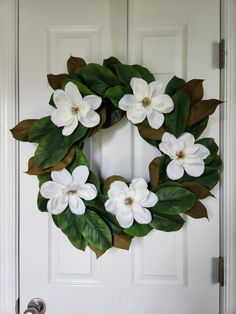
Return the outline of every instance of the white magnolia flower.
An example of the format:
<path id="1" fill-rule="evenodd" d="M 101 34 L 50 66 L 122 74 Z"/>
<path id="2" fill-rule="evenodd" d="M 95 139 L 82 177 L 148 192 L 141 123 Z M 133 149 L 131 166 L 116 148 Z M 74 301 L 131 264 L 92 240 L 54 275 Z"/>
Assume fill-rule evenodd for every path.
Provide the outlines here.
<path id="1" fill-rule="evenodd" d="M 167 174 L 170 179 L 175 180 L 180 179 L 184 174 L 184 169 L 189 176 L 198 177 L 202 175 L 204 171 L 204 162 L 203 160 L 209 156 L 210 152 L 206 147 L 200 144 L 195 144 L 195 139 L 193 135 L 189 133 L 185 133 L 178 138 L 178 139 L 173 135 L 167 132 L 162 136 L 162 141 L 159 145 L 160 150 L 164 153 L 168 155 L 172 160 L 167 167 Z"/>
<path id="2" fill-rule="evenodd" d="M 140 178 L 133 179 L 129 187 L 122 181 L 115 181 L 111 184 L 109 189 L 108 194 L 109 199 L 105 203 L 105 207 L 107 211 L 115 215 L 117 220 L 122 228 L 128 228 L 133 225 L 134 220 L 141 224 L 147 224 L 151 222 L 152 218 L 150 211 L 146 207 L 151 207 L 155 205 L 158 201 L 158 197 L 152 192 L 147 189 L 147 184 L 145 180 Z"/>
<path id="3" fill-rule="evenodd" d="M 91 128 L 99 124 L 100 120 L 100 116 L 94 110 L 98 109 L 102 101 L 101 97 L 94 95 L 87 95 L 83 99 L 78 88 L 74 83 L 68 82 L 65 87 L 65 91 L 59 89 L 54 91 L 53 98 L 55 104 L 57 109 L 54 109 L 51 115 L 51 119 L 53 123 L 59 127 L 64 127 L 61 133 L 65 136 L 71 135 L 78 125 L 78 121 L 86 127 Z"/>
<path id="4" fill-rule="evenodd" d="M 73 171 L 71 176 L 69 171 L 65 169 L 58 171 L 51 171 L 51 177 L 53 181 L 48 181 L 42 184 L 40 191 L 41 194 L 44 198 L 49 199 L 47 206 L 48 211 L 55 215 L 62 213 L 66 209 L 68 205 L 72 213 L 79 215 L 84 214 L 85 210 L 85 205 L 82 199 L 87 200 L 91 200 L 97 197 L 97 191 L 96 187 L 92 184 L 86 182 L 88 178 L 89 174 L 89 170 L 87 166 L 77 166 Z"/>
<path id="5" fill-rule="evenodd" d="M 171 112 L 174 108 L 174 104 L 170 96 L 164 93 L 165 88 L 161 81 L 154 81 L 149 84 L 144 80 L 139 78 L 132 78 L 130 82 L 131 87 L 133 91 L 133 94 L 125 94 L 120 100 L 118 105 L 122 110 L 127 111 L 127 117 L 132 123 L 136 124 L 142 122 L 146 118 L 152 128 L 156 129 L 160 128 L 164 121 L 164 117 L 163 113 L 167 113 Z"/>

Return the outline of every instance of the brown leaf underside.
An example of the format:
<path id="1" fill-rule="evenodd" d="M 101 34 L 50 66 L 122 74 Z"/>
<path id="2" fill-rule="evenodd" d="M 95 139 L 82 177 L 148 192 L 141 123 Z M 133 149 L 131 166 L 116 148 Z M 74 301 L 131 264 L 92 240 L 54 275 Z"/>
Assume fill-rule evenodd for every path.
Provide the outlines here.
<path id="1" fill-rule="evenodd" d="M 85 60 L 79 57 L 75 57 L 71 56 L 70 57 L 67 62 L 67 65 L 68 73 L 71 74 L 77 69 L 82 67 L 86 66 L 86 64 Z"/>
<path id="2" fill-rule="evenodd" d="M 106 120 L 106 108 L 105 106 L 103 107 L 102 108 L 98 110 L 98 113 L 100 117 L 100 121 L 98 125 L 95 127 L 94 128 L 91 134 L 91 136 L 100 131 Z"/>
<path id="3" fill-rule="evenodd" d="M 150 183 L 152 187 L 154 187 L 158 185 L 159 181 L 159 172 L 160 162 L 161 156 L 159 157 L 157 157 L 152 160 L 149 166 Z"/>
<path id="4" fill-rule="evenodd" d="M 129 181 L 121 176 L 114 175 L 109 177 L 105 180 L 104 179 L 103 186 L 104 190 L 108 191 L 111 184 L 113 182 L 119 180 L 117 181 L 122 181 L 126 183 L 129 183 Z"/>
<path id="5" fill-rule="evenodd" d="M 203 97 L 204 92 L 203 87 L 203 80 L 198 79 L 194 79 L 192 80 L 191 80 L 184 85 L 183 90 L 189 95 L 190 99 L 190 103 L 193 103 L 198 101 L 202 99 Z"/>
<path id="6" fill-rule="evenodd" d="M 162 136 L 166 131 L 164 127 L 158 128 L 160 129 L 155 129 L 151 128 L 147 120 L 144 120 L 143 122 L 136 125 L 138 127 L 139 131 L 144 137 L 154 140 L 161 140 Z"/>
<path id="7" fill-rule="evenodd" d="M 61 87 L 61 83 L 64 79 L 69 78 L 69 75 L 64 73 L 62 74 L 55 75 L 53 74 L 48 74 L 47 77 L 49 85 L 54 89 L 54 90 L 62 88 Z"/>
<path id="8" fill-rule="evenodd" d="M 181 184 L 181 185 L 186 188 L 190 191 L 196 194 L 197 199 L 203 199 L 209 197 L 209 196 L 214 197 L 214 195 L 205 187 L 197 183 L 193 182 L 185 182 Z"/>
<path id="9" fill-rule="evenodd" d="M 206 207 L 198 200 L 197 200 L 193 208 L 186 212 L 186 214 L 190 216 L 195 219 L 206 218 L 208 219 L 208 216 Z"/>
<path id="10" fill-rule="evenodd" d="M 129 250 L 131 244 L 132 238 L 133 237 L 129 235 L 122 232 L 121 233 L 115 234 L 114 233 L 113 242 L 113 246 L 117 248 L 128 250 Z"/>
<path id="11" fill-rule="evenodd" d="M 31 157 L 28 162 L 28 169 L 26 173 L 30 175 L 39 175 L 53 171 L 58 171 L 63 169 L 69 164 L 70 164 L 74 157 L 75 153 L 75 149 L 76 148 L 72 147 L 64 158 L 58 163 L 54 166 L 46 169 L 42 169 L 37 165 L 35 157 Z"/>
<path id="12" fill-rule="evenodd" d="M 10 130 L 12 134 L 15 139 L 20 141 L 27 142 L 28 140 L 28 134 L 29 130 L 34 123 L 38 119 L 26 119 L 28 120 L 24 120 L 18 123 L 15 127 Z"/>

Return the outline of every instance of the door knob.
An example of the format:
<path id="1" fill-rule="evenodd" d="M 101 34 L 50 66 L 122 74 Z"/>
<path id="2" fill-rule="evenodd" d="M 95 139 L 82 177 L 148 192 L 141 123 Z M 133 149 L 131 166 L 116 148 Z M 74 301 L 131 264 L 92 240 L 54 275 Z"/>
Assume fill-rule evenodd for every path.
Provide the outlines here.
<path id="1" fill-rule="evenodd" d="M 24 312 L 24 314 L 44 314 L 46 310 L 46 305 L 44 301 L 42 299 L 38 298 L 33 298 L 28 304 L 27 308 Z"/>

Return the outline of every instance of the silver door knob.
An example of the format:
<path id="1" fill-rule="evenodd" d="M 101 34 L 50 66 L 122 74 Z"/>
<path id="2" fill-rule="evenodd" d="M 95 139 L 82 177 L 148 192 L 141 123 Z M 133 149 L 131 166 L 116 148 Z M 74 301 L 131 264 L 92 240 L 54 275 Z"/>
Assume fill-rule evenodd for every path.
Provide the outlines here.
<path id="1" fill-rule="evenodd" d="M 24 312 L 24 314 L 44 314 L 46 310 L 46 305 L 44 301 L 42 299 L 38 298 L 33 298 L 28 304 L 27 308 Z"/>

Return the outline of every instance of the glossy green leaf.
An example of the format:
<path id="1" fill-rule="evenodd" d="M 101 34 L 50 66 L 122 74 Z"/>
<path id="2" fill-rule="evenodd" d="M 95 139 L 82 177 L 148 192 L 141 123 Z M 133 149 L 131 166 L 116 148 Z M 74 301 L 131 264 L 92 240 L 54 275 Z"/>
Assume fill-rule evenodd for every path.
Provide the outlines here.
<path id="1" fill-rule="evenodd" d="M 120 109 L 115 107 L 112 105 L 108 105 L 107 108 L 107 116 L 106 121 L 103 126 L 103 128 L 108 128 L 119 122 L 124 116 L 125 114 L 125 112 Z"/>
<path id="2" fill-rule="evenodd" d="M 130 228 L 124 229 L 124 232 L 132 236 L 142 237 L 147 235 L 152 229 L 152 227 L 148 224 L 139 224 L 136 222 L 134 222 L 132 226 Z"/>
<path id="3" fill-rule="evenodd" d="M 158 200 L 157 204 L 153 207 L 151 209 L 155 214 L 161 213 L 170 215 L 174 215 L 185 212 L 193 207 L 196 200 L 196 198 L 195 194 L 182 187 L 168 186 L 170 187 L 165 187 L 155 190 L 156 189 L 153 190 L 156 194 L 158 196 Z"/>
<path id="4" fill-rule="evenodd" d="M 37 201 L 37 206 L 39 210 L 43 212 L 47 212 L 47 205 L 48 199 L 43 198 L 41 194 L 40 195 L 40 191 L 38 194 Z"/>
<path id="5" fill-rule="evenodd" d="M 197 141 L 196 142 L 196 143 L 201 144 L 208 148 L 211 154 L 215 155 L 218 151 L 218 147 L 213 138 L 204 138 L 202 139 L 201 139 Z"/>
<path id="6" fill-rule="evenodd" d="M 108 226 L 100 216 L 95 213 L 96 212 L 90 210 L 86 210 L 85 214 L 86 218 L 86 222 L 85 227 L 83 231 L 83 235 L 85 239 L 86 239 L 88 243 L 99 250 L 103 251 L 106 250 L 112 246 L 112 237 L 111 232 Z"/>
<path id="7" fill-rule="evenodd" d="M 76 151 L 74 160 L 73 161 L 69 167 L 69 172 L 71 172 L 72 174 L 72 172 L 76 167 L 80 165 L 84 165 L 88 167 L 89 167 L 89 164 L 87 159 L 85 155 L 82 150 L 78 147 L 76 147 Z"/>
<path id="8" fill-rule="evenodd" d="M 93 63 L 89 63 L 83 70 L 83 77 L 86 82 L 90 88 L 98 94 L 100 95 L 104 95 L 105 91 L 109 88 L 113 86 L 117 86 L 120 85 L 120 82 L 114 74 L 109 69 L 98 64 Z"/>
<path id="9" fill-rule="evenodd" d="M 172 96 L 172 99 L 174 103 L 174 110 L 171 112 L 165 115 L 165 126 L 166 130 L 178 137 L 183 133 L 186 128 L 189 114 L 190 108 L 189 96 L 184 92 L 181 90 Z"/>
<path id="10" fill-rule="evenodd" d="M 82 141 L 88 130 L 88 129 L 81 124 L 75 130 L 70 136 L 62 136 L 62 128 L 57 128 L 51 133 L 43 137 L 38 146 L 35 153 L 36 161 L 39 167 L 43 169 L 51 167 L 58 163 L 66 154 L 72 145 L 76 142 L 80 140 Z"/>
<path id="11" fill-rule="evenodd" d="M 114 86 L 116 87 L 112 87 L 107 90 L 104 95 L 104 98 L 108 98 L 112 103 L 115 107 L 118 107 L 118 104 L 121 98 L 126 94 L 131 92 L 127 87 L 123 86 Z"/>
<path id="12" fill-rule="evenodd" d="M 185 81 L 184 80 L 179 78 L 175 76 L 168 82 L 168 83 L 165 90 L 165 93 L 169 95 L 169 96 L 173 96 L 176 93 L 185 85 Z"/>
<path id="13" fill-rule="evenodd" d="M 150 224 L 153 228 L 159 230 L 167 232 L 176 231 L 177 231 L 181 229 L 185 222 L 183 218 L 179 215 L 171 215 L 159 214 L 155 214 L 154 213 L 152 222 Z"/>
<path id="14" fill-rule="evenodd" d="M 85 227 L 85 215 L 76 215 L 71 212 L 69 208 L 67 208 L 64 212 L 58 215 L 52 215 L 53 220 L 57 227 L 60 228 L 70 241 L 75 247 L 81 250 L 85 250 L 87 243 L 83 238 L 82 233 Z"/>
<path id="15" fill-rule="evenodd" d="M 140 74 L 142 79 L 143 79 L 148 83 L 153 82 L 151 81 L 155 81 L 155 77 L 154 76 L 147 68 L 137 64 L 131 66 Z"/>
<path id="16" fill-rule="evenodd" d="M 57 131 L 57 126 L 51 121 L 51 117 L 50 116 L 46 116 L 34 122 L 34 123 L 29 130 L 28 136 L 28 140 L 31 142 L 38 143 L 40 142 L 42 138 L 53 132 L 55 132 L 56 129 Z"/>
<path id="17" fill-rule="evenodd" d="M 115 72 L 115 67 L 113 67 L 117 64 L 121 64 L 121 62 L 116 58 L 112 56 L 113 57 L 107 58 L 109 59 L 104 59 L 103 63 L 103 67 L 104 65 L 105 67 L 110 69 L 114 74 Z"/>
<path id="18" fill-rule="evenodd" d="M 130 81 L 133 77 L 140 78 L 142 78 L 141 77 L 140 73 L 136 70 L 130 65 L 121 64 L 117 64 L 116 66 L 115 64 L 116 73 L 120 81 L 128 87 L 130 87 Z"/>

